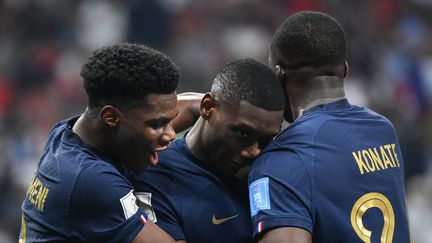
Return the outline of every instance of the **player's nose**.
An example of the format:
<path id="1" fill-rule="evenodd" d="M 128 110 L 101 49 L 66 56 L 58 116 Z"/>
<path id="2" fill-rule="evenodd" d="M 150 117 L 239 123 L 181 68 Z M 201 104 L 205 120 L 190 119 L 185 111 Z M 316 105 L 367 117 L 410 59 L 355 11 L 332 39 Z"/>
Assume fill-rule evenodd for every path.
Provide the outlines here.
<path id="1" fill-rule="evenodd" d="M 164 128 L 164 129 L 162 137 L 162 141 L 168 143 L 176 139 L 176 134 L 173 128 L 172 123 L 173 122 L 169 122 Z"/>
<path id="2" fill-rule="evenodd" d="M 261 151 L 261 150 L 258 143 L 257 142 L 253 144 L 245 149 L 241 152 L 242 157 L 250 159 L 253 159 L 258 156 Z"/>

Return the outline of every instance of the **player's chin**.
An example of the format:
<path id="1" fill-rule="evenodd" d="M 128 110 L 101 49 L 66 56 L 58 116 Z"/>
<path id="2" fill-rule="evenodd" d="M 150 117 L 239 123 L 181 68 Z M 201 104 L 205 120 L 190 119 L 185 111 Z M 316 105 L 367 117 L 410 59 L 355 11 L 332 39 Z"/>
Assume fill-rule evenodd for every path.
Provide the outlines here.
<path id="1" fill-rule="evenodd" d="M 233 176 L 237 174 L 239 170 L 243 168 L 244 166 L 245 165 L 234 163 L 230 163 L 224 168 L 223 173 L 226 176 Z"/>
<path id="2" fill-rule="evenodd" d="M 139 174 L 144 172 L 148 167 L 149 166 L 149 162 L 147 161 L 141 161 L 138 163 L 140 164 L 135 166 L 133 171 L 135 174 Z"/>
<path id="3" fill-rule="evenodd" d="M 133 172 L 137 174 L 144 172 L 148 167 L 149 166 L 155 166 L 158 162 L 158 157 L 156 152 L 149 152 L 145 154 L 140 156 L 141 158 L 142 159 L 137 159 L 134 167 Z"/>
<path id="4" fill-rule="evenodd" d="M 244 167 L 248 165 L 249 164 L 244 161 L 238 160 L 232 160 L 229 164 L 231 168 L 237 172 L 239 170 Z"/>

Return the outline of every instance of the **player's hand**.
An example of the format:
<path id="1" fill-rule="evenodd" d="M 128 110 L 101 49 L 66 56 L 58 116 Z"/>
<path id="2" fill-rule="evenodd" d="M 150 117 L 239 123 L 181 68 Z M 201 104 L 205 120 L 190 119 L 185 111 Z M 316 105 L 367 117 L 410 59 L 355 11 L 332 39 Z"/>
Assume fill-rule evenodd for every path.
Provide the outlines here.
<path id="1" fill-rule="evenodd" d="M 192 126 L 200 116 L 200 106 L 202 98 L 204 95 L 204 93 L 190 92 L 186 92 L 177 95 L 177 100 L 179 109 L 179 113 L 177 117 L 172 121 L 174 129 L 177 133 L 181 132 Z"/>

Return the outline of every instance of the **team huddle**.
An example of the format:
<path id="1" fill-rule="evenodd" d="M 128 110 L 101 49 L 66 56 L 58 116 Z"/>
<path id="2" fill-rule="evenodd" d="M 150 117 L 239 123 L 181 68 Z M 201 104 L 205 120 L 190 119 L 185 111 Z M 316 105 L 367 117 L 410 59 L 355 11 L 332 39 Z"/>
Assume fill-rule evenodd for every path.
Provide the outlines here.
<path id="1" fill-rule="evenodd" d="M 368 109 L 350 104 L 345 97 L 343 80 L 348 74 L 345 35 L 338 21 L 325 13 L 306 11 L 291 15 L 278 27 L 271 42 L 268 66 L 250 58 L 235 60 L 225 65 L 216 76 L 208 93 L 195 96 L 186 102 L 181 102 L 176 90 L 180 77 L 178 67 L 163 53 L 140 44 L 122 43 L 96 50 L 82 67 L 81 74 L 88 99 L 87 108 L 81 115 L 59 122 L 52 130 L 23 203 L 20 242 L 297 242 L 411 242 L 405 198 L 404 163 L 395 129 L 388 119 Z M 177 132 L 189 127 L 184 136 L 174 141 Z"/>

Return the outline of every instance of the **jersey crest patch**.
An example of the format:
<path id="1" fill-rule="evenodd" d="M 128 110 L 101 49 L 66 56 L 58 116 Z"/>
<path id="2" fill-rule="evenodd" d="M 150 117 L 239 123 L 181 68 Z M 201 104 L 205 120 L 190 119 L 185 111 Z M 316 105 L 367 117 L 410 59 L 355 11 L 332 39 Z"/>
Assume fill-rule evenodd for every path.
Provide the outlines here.
<path id="1" fill-rule="evenodd" d="M 146 192 L 136 192 L 135 195 L 137 198 L 139 207 L 143 209 L 149 219 L 153 222 L 157 222 L 157 218 L 154 210 L 151 203 L 152 193 Z"/>
<path id="2" fill-rule="evenodd" d="M 249 186 L 249 196 L 251 212 L 251 216 L 253 216 L 257 214 L 259 210 L 269 209 L 271 208 L 270 204 L 269 185 L 269 179 L 270 178 L 267 177 L 256 180 Z"/>
<path id="3" fill-rule="evenodd" d="M 132 216 L 137 212 L 138 208 L 135 195 L 133 194 L 133 190 L 132 190 L 122 198 L 120 200 L 124 213 L 126 219 L 130 218 Z"/>

